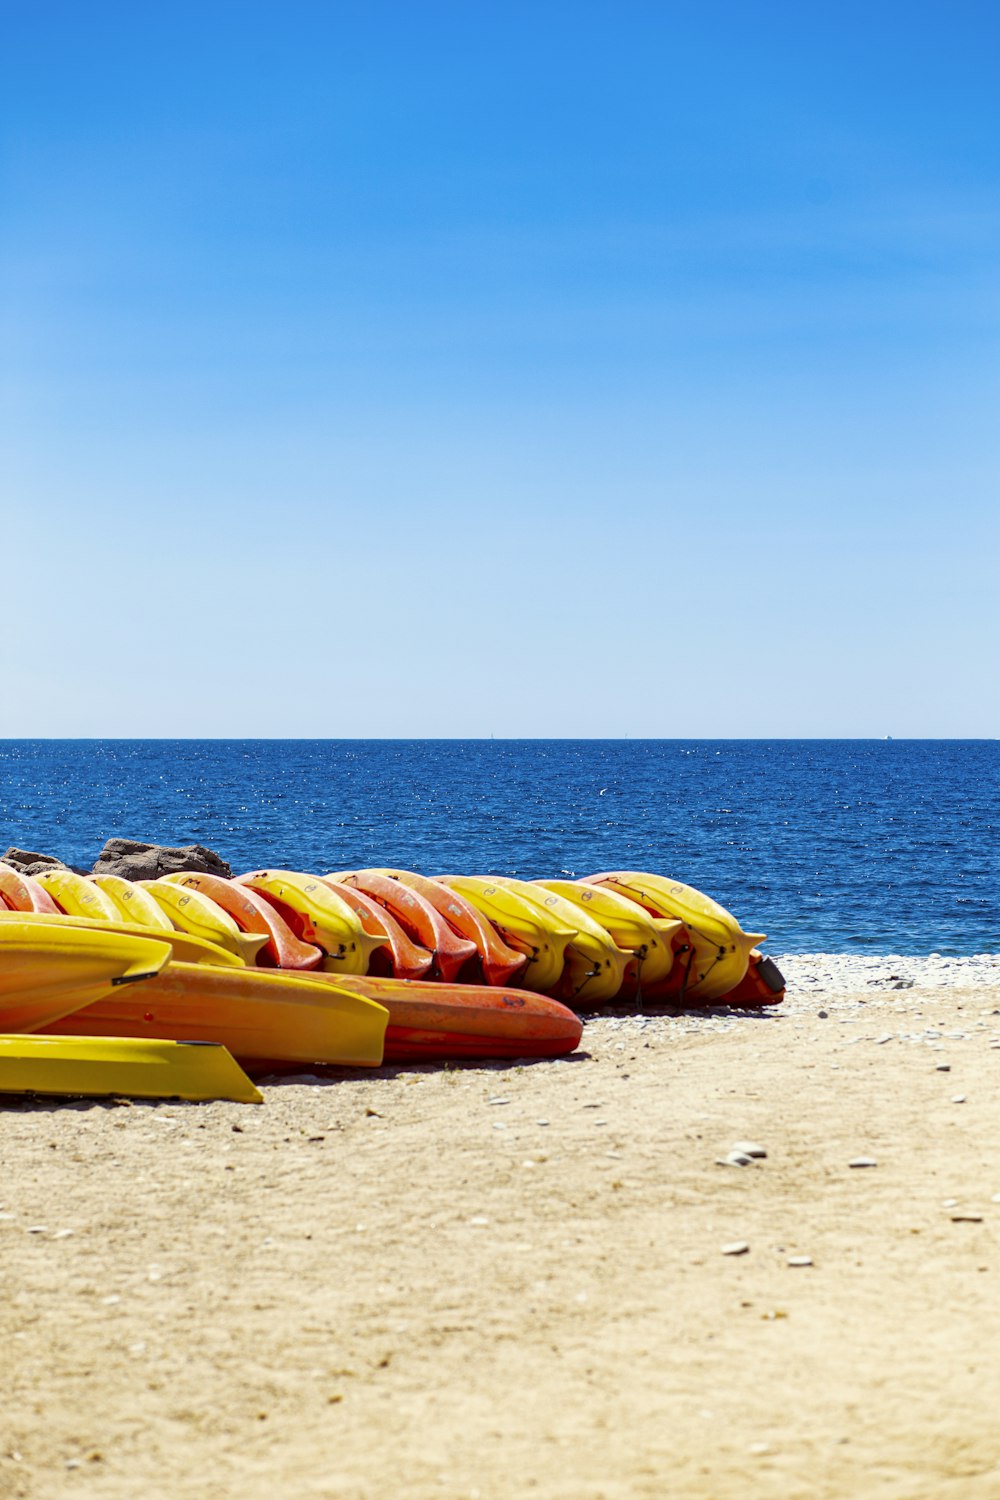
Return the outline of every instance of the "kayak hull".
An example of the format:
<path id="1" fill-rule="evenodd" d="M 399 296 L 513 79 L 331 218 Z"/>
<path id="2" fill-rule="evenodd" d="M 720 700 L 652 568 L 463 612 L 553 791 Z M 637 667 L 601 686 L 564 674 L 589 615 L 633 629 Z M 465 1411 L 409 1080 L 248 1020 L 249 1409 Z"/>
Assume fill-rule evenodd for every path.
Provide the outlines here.
<path id="1" fill-rule="evenodd" d="M 338 986 L 378 1002 L 388 1013 L 384 1061 L 473 1059 L 564 1056 L 578 1047 L 583 1029 L 580 1018 L 558 1001 L 531 992 L 487 986 L 447 985 L 432 981 L 411 981 L 356 975 L 338 980 Z"/>
<path id="2" fill-rule="evenodd" d="M 152 981 L 164 968 L 170 957 L 169 946 L 149 938 L 135 938 L 103 930 L 91 931 L 62 925 L 58 917 L 36 922 L 22 919 L 20 914 L 8 913 L 0 921 L 0 1032 L 28 1032 L 58 1020 L 121 987 L 133 988 Z"/>
<path id="3" fill-rule="evenodd" d="M 373 872 L 393 879 L 413 890 L 437 910 L 445 920 L 460 936 L 473 942 L 478 952 L 478 967 L 486 984 L 494 986 L 512 985 L 527 963 L 526 955 L 505 944 L 491 922 L 458 892 L 438 882 L 414 872 L 385 867 Z"/>
<path id="4" fill-rule="evenodd" d="M 322 950 L 314 945 L 301 941 L 265 897 L 251 887 L 238 885 L 220 876 L 198 872 L 180 872 L 162 877 L 165 881 L 191 889 L 208 898 L 233 919 L 242 932 L 264 937 L 264 943 L 256 955 L 256 962 L 283 969 L 309 971 L 319 967 L 323 958 Z"/>
<path id="5" fill-rule="evenodd" d="M 413 942 L 430 952 L 433 959 L 432 976 L 447 984 L 455 981 L 469 962 L 478 959 L 478 951 L 474 942 L 459 935 L 434 906 L 415 890 L 375 870 L 361 870 L 345 876 L 328 877 L 335 885 L 351 886 L 369 896 L 387 910 Z"/>
<path id="6" fill-rule="evenodd" d="M 267 900 L 301 940 L 318 946 L 323 952 L 322 971 L 335 974 L 362 974 L 366 972 L 371 954 L 383 944 L 384 939 L 368 933 L 357 915 L 332 888 L 317 877 L 308 873 L 278 869 L 252 871 L 235 878 L 234 884 L 255 889 Z"/>
<path id="7" fill-rule="evenodd" d="M 364 995 L 346 992 L 332 976 L 325 984 L 321 975 L 287 974 L 272 970 L 211 968 L 174 962 L 133 997 L 128 990 L 114 992 L 45 1029 L 69 1035 L 137 1037 L 219 1042 L 242 1063 L 298 1063 L 373 1067 L 381 1065 L 387 1013 L 384 1007 Z"/>
<path id="8" fill-rule="evenodd" d="M 706 1003 L 720 998 L 740 983 L 747 971 L 750 952 L 765 935 L 744 932 L 735 917 L 723 907 L 702 893 L 668 877 L 637 871 L 600 872 L 580 882 L 585 886 L 608 887 L 634 901 L 653 915 L 683 921 L 691 945 L 690 962 L 684 966 L 684 979 L 678 996 Z"/>
<path id="9" fill-rule="evenodd" d="M 138 884 L 119 876 L 100 874 L 88 877 L 117 907 L 117 919 L 147 927 L 170 931 L 177 930 L 164 909 Z"/>
<path id="10" fill-rule="evenodd" d="M 413 940 L 389 910 L 364 891 L 353 885 L 338 882 L 324 875 L 324 883 L 330 885 L 339 897 L 347 903 L 356 914 L 369 935 L 383 938 L 383 945 L 370 955 L 368 973 L 381 974 L 387 966 L 390 976 L 402 979 L 420 979 L 431 970 L 434 962 L 433 953 Z M 380 958 L 384 963 L 378 968 Z"/>
<path id="11" fill-rule="evenodd" d="M 268 941 L 267 934 L 243 932 L 234 919 L 211 899 L 197 890 L 177 885 L 166 879 L 139 881 L 142 889 L 159 904 L 174 925 L 182 930 L 230 951 L 248 965 L 254 965 L 257 953 Z"/>
<path id="12" fill-rule="evenodd" d="M 184 962 L 243 969 L 243 960 L 229 950 L 185 932 L 172 928 L 167 929 L 153 928 L 123 919 L 115 921 L 66 915 L 58 912 L 0 912 L 0 927 L 10 921 L 24 922 L 39 927 L 57 927 L 103 933 L 112 933 L 168 945 L 172 958 Z"/>
<path id="13" fill-rule="evenodd" d="M 261 1103 L 263 1097 L 224 1047 L 190 1042 L 58 1036 L 0 1035 L 0 1093 L 76 1096 L 124 1096 L 142 1098 L 176 1098 L 195 1101 L 225 1100 L 243 1103 Z"/>
<path id="14" fill-rule="evenodd" d="M 53 900 L 59 910 L 67 914 L 99 919 L 115 919 L 121 916 L 120 910 L 109 895 L 87 878 L 67 869 L 55 868 L 39 874 L 36 878 L 39 884 Z"/>
<path id="15" fill-rule="evenodd" d="M 35 878 L 22 874 L 11 866 L 0 861 L 0 902 L 9 909 L 18 912 L 57 915 L 60 909 L 45 889 Z"/>
<path id="16" fill-rule="evenodd" d="M 718 1003 L 733 1006 L 747 1007 L 780 1003 L 786 992 L 784 977 L 774 960 L 755 949 L 751 952 L 746 976 L 733 988 L 720 997 Z"/>
<path id="17" fill-rule="evenodd" d="M 443 875 L 436 878 L 437 883 L 454 890 L 490 921 L 506 944 L 526 956 L 526 965 L 519 977 L 519 988 L 541 993 L 551 993 L 558 985 L 564 971 L 567 945 L 575 935 L 575 929 L 561 927 L 538 908 L 489 878 Z"/>

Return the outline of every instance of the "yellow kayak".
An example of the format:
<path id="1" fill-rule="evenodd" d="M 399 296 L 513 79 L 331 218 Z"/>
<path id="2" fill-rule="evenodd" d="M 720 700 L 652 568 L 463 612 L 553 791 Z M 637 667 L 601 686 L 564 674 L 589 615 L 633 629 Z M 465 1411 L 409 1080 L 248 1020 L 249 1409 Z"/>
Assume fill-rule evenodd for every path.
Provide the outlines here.
<path id="1" fill-rule="evenodd" d="M 263 1097 L 225 1048 L 216 1044 L 133 1039 L 48 1036 L 0 1035 L 0 1092 L 82 1096 L 126 1096 L 142 1098 L 176 1098 L 188 1100 L 226 1100 L 243 1103 L 263 1103 Z"/>
<path id="2" fill-rule="evenodd" d="M 331 973 L 366 974 L 370 955 L 386 942 L 384 937 L 366 931 L 357 912 L 329 885 L 312 874 L 283 870 L 262 870 L 238 876 L 235 883 L 247 885 L 268 897 L 299 938 L 324 950 L 323 971 Z"/>
<path id="3" fill-rule="evenodd" d="M 136 883 L 119 876 L 98 874 L 90 877 L 94 884 L 107 896 L 117 909 L 117 917 L 142 926 L 166 930 L 176 930 L 167 912 L 149 893 Z"/>
<path id="4" fill-rule="evenodd" d="M 170 958 L 169 946 L 149 938 L 135 938 L 104 929 L 84 930 L 56 917 L 34 921 L 19 913 L 9 913 L 0 920 L 0 1031 L 29 1031 L 58 1020 L 119 987 L 152 980 L 164 969 Z"/>
<path id="5" fill-rule="evenodd" d="M 641 989 L 667 979 L 675 962 L 674 941 L 683 931 L 683 922 L 653 916 L 637 904 L 607 887 L 585 886 L 566 878 L 533 882 L 541 888 L 562 897 L 574 907 L 585 912 L 608 932 L 618 947 L 630 951 L 636 964 L 635 983 Z"/>
<path id="6" fill-rule="evenodd" d="M 127 989 L 113 991 L 86 1008 L 64 1017 L 48 1030 L 68 1035 L 156 1037 L 177 1040 L 212 1041 L 222 1043 L 239 1060 L 260 1067 L 274 1063 L 380 1066 L 389 1011 L 372 999 L 339 988 L 333 979 L 257 968 L 225 969 L 175 962 L 133 996 Z"/>
<path id="7" fill-rule="evenodd" d="M 113 901 L 98 887 L 88 879 L 68 869 L 54 868 L 34 877 L 66 914 L 96 918 L 113 919 L 121 916 Z"/>
<path id="8" fill-rule="evenodd" d="M 618 946 L 607 930 L 581 906 L 575 906 L 559 894 L 533 883 L 508 877 L 493 877 L 495 883 L 520 896 L 531 905 L 539 909 L 544 920 L 552 920 L 563 930 L 577 929 L 565 949 L 565 967 L 557 988 L 553 993 L 555 997 L 575 1006 L 586 1007 L 608 1003 L 616 997 L 622 988 L 627 968 L 634 960 L 633 953 Z"/>
<path id="9" fill-rule="evenodd" d="M 656 915 L 683 921 L 692 949 L 690 969 L 683 994 L 704 1001 L 721 997 L 738 985 L 747 971 L 751 951 L 767 935 L 744 932 L 735 917 L 715 901 L 695 889 L 666 877 L 644 872 L 619 871 L 599 873 L 586 878 L 582 884 L 614 890 Z"/>
<path id="10" fill-rule="evenodd" d="M 577 926 L 561 924 L 557 918 L 490 877 L 452 875 L 435 877 L 439 882 L 453 889 L 463 896 L 492 923 L 508 946 L 525 954 L 528 960 L 525 970 L 518 978 L 518 988 L 549 994 L 554 991 L 564 973 L 567 946 L 577 934 Z"/>
<path id="11" fill-rule="evenodd" d="M 226 949 L 241 959 L 246 965 L 254 965 L 257 954 L 267 941 L 266 935 L 244 933 L 232 917 L 208 897 L 193 889 L 180 886 L 164 879 L 137 882 L 141 888 L 157 903 L 176 926 L 204 940 Z"/>
<path id="12" fill-rule="evenodd" d="M 17 912 L 5 912 L 0 908 L 0 926 L 13 920 L 36 925 L 48 925 L 107 933 L 116 933 L 129 937 L 166 944 L 172 957 L 185 962 L 244 968 L 243 960 L 229 950 L 178 929 L 152 929 L 140 924 L 120 919 L 116 921 L 65 915 L 59 913 Z"/>

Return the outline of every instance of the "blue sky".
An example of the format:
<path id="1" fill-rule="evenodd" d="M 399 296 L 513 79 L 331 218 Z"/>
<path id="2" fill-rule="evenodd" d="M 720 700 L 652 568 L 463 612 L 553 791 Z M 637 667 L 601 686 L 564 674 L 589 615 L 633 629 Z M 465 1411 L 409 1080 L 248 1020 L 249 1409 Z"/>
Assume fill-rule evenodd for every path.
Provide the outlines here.
<path id="1" fill-rule="evenodd" d="M 0 78 L 0 418 L 4 600 L 0 735 L 994 736 L 1000 732 L 998 605 L 1000 14 L 992 3 L 799 3 L 176 5 L 5 5 Z"/>

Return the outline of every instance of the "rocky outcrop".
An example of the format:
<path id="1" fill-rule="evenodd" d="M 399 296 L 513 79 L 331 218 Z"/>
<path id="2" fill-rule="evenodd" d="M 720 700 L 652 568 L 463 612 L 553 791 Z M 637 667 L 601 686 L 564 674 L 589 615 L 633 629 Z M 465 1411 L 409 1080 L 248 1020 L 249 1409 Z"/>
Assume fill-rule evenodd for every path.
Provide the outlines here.
<path id="1" fill-rule="evenodd" d="M 34 876 L 54 868 L 71 869 L 65 862 L 54 856 L 23 850 L 12 846 L 0 857 L 0 861 L 25 875 Z"/>
<path id="2" fill-rule="evenodd" d="M 209 873 L 228 878 L 232 876 L 232 867 L 216 853 L 198 844 L 180 847 L 164 846 L 117 838 L 108 840 L 93 867 L 92 874 L 112 874 L 131 880 L 154 879 L 174 872 L 185 871 Z"/>

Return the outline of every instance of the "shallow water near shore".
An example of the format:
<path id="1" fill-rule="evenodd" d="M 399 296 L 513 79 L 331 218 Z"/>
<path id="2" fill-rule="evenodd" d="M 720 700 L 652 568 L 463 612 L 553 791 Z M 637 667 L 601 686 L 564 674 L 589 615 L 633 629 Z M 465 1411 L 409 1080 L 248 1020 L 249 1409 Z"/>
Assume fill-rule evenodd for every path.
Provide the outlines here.
<path id="1" fill-rule="evenodd" d="M 56 855 L 88 868 L 108 836 L 177 844 L 200 842 L 216 849 L 238 870 L 272 864 L 315 871 L 387 863 L 437 873 L 450 869 L 535 877 L 631 867 L 665 872 L 714 896 L 751 928 L 767 929 L 771 953 L 965 956 L 1000 951 L 1000 854 L 998 850 L 1000 747 L 996 741 L 572 741 L 9 740 L 0 742 L 0 836 L 8 843 Z"/>

